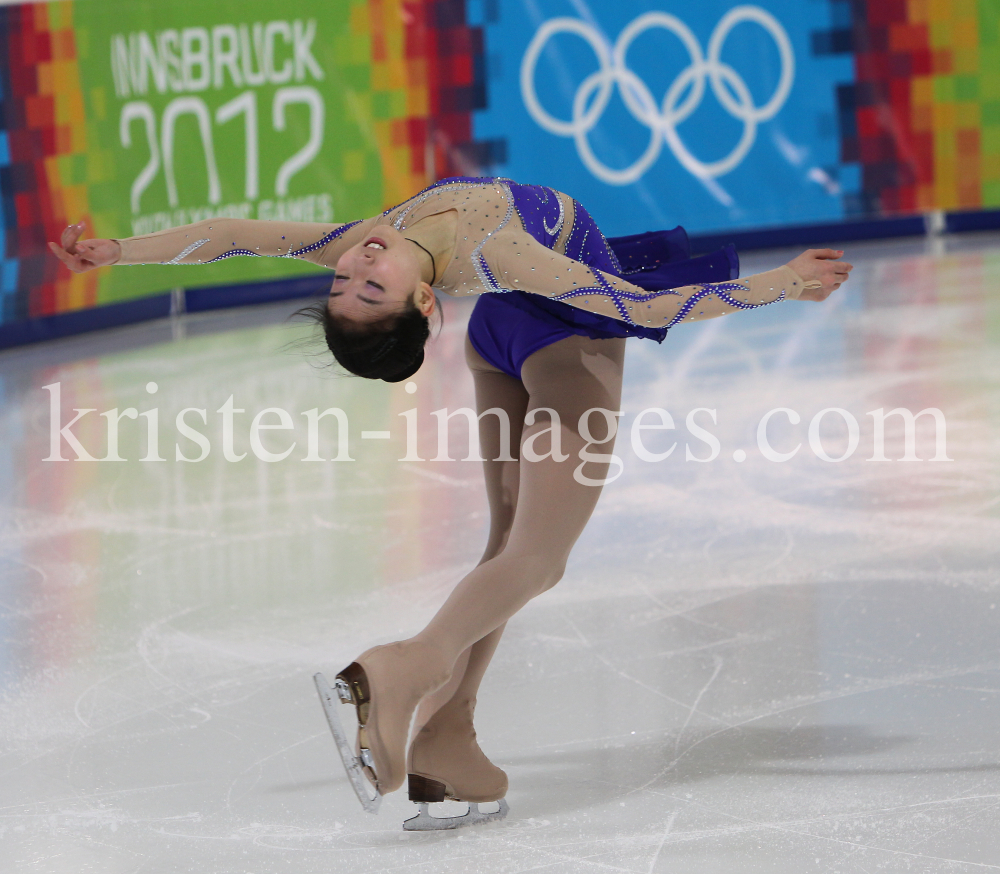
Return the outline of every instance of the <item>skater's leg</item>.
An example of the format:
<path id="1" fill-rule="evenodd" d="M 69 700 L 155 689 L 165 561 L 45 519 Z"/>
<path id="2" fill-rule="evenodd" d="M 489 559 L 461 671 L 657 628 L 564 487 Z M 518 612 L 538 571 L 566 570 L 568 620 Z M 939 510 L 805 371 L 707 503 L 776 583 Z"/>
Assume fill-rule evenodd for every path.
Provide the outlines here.
<path id="1" fill-rule="evenodd" d="M 539 350 L 526 361 L 522 369 L 522 381 L 529 394 L 528 412 L 538 410 L 534 423 L 523 430 L 517 502 L 509 537 L 502 553 L 476 567 L 459 584 L 426 628 L 412 639 L 433 647 L 452 663 L 472 644 L 494 631 L 527 602 L 559 581 L 571 550 L 594 509 L 602 487 L 579 482 L 574 472 L 591 481 L 606 478 L 609 465 L 604 462 L 580 462 L 579 454 L 588 444 L 580 432 L 580 417 L 592 408 L 615 411 L 619 409 L 624 351 L 624 340 L 592 340 L 573 336 Z M 558 437 L 567 460 L 557 461 L 551 453 L 553 432 L 551 419 L 541 408 L 553 409 L 559 417 Z M 607 435 L 602 414 L 594 413 L 589 420 L 591 434 L 599 440 Z M 524 447 L 530 443 L 535 456 L 545 456 L 539 461 L 524 461 Z M 590 449 L 602 455 L 610 454 L 613 440 Z"/>
<path id="2" fill-rule="evenodd" d="M 520 439 L 529 398 L 523 383 L 487 363 L 475 350 L 466 337 L 466 360 L 474 379 L 477 414 L 498 407 L 506 412 L 510 427 L 510 435 L 501 435 L 501 421 L 494 415 L 482 417 L 479 428 L 479 438 L 490 517 L 490 525 L 487 543 L 479 564 L 487 562 L 502 552 L 513 522 L 519 483 L 518 459 Z M 461 689 L 461 698 L 474 701 L 479 684 L 504 630 L 500 627 L 461 653 L 455 663 L 449 683 L 423 700 L 417 714 L 416 727 L 423 727 L 437 711 Z M 512 461 L 500 460 L 503 445 L 509 445 Z"/>
<path id="3" fill-rule="evenodd" d="M 474 715 L 478 689 L 503 633 L 503 624 L 467 648 L 456 661 L 450 681 L 437 692 L 427 696 L 421 704 L 408 757 L 409 795 L 422 811 L 403 826 L 407 829 L 437 829 L 503 818 L 508 810 L 504 800 L 508 785 L 507 774 L 492 763 L 479 747 L 474 726 Z M 466 338 L 466 357 L 475 382 L 477 414 L 496 407 L 506 411 L 511 433 L 502 435 L 500 422 L 496 416 L 484 416 L 478 429 L 490 515 L 490 528 L 487 544 L 479 564 L 488 562 L 504 551 L 516 510 L 519 481 L 518 461 L 500 461 L 502 446 L 509 446 L 512 458 L 518 459 L 521 433 L 529 398 L 523 384 L 484 361 Z M 421 803 L 445 797 L 469 801 L 469 814 L 454 822 L 433 817 Z M 499 802 L 498 811 L 484 815 L 475 808 L 478 802 Z"/>
<path id="4" fill-rule="evenodd" d="M 499 800 L 507 793 L 507 775 L 490 762 L 478 745 L 474 724 L 474 713 L 479 686 L 503 632 L 502 625 L 474 644 L 457 658 L 450 682 L 421 702 L 407 764 L 410 781 L 431 781 L 447 796 L 474 802 Z M 529 397 L 521 382 L 491 366 L 478 355 L 467 340 L 466 345 L 467 362 L 475 380 L 477 413 L 494 408 L 505 409 L 512 430 L 506 441 L 501 440 L 500 421 L 494 416 L 484 417 L 480 429 L 480 444 L 490 516 L 490 528 L 487 545 L 479 563 L 483 564 L 502 552 L 511 528 L 517 501 L 518 479 L 518 461 L 500 461 L 502 445 L 510 445 L 512 457 L 518 458 L 521 431 Z"/>
<path id="5" fill-rule="evenodd" d="M 478 688 L 503 631 L 502 626 L 468 648 L 455 662 L 450 680 L 441 688 L 424 697 L 418 712 L 414 741 L 407 764 L 407 771 L 444 785 L 449 794 L 459 793 L 470 802 L 498 800 L 505 794 L 507 782 L 504 772 L 492 764 L 478 747 L 473 726 L 474 705 Z M 486 416 L 480 422 L 479 435 L 490 514 L 490 530 L 481 563 L 489 561 L 503 550 L 512 523 L 517 499 L 519 442 L 529 395 L 521 382 L 496 369 L 482 359 L 466 340 L 467 362 L 474 376 L 478 412 L 498 407 L 506 412 L 510 425 L 510 435 L 502 434 L 500 420 L 495 416 Z M 505 446 L 509 446 L 513 461 L 500 461 Z M 359 734 L 359 740 L 364 747 L 367 741 L 365 734 Z M 418 767 L 411 767 L 414 753 Z M 389 782 L 380 779 L 380 789 Z"/>

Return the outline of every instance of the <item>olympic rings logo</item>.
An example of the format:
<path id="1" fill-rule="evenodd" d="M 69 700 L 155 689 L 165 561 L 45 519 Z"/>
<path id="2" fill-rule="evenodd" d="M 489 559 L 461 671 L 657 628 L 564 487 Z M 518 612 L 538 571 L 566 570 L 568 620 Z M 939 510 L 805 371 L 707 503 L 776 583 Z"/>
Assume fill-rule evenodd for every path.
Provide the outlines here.
<path id="1" fill-rule="evenodd" d="M 665 141 L 682 166 L 695 176 L 703 179 L 720 177 L 738 167 L 754 143 L 758 124 L 773 117 L 785 103 L 794 80 L 795 64 L 793 50 L 787 32 L 773 15 L 757 6 L 745 5 L 734 7 L 721 18 L 710 37 L 706 56 L 693 32 L 676 16 L 655 10 L 637 18 L 623 30 L 611 48 L 594 27 L 584 21 L 566 17 L 553 18 L 540 27 L 525 52 L 520 71 L 521 92 L 526 108 L 539 126 L 556 135 L 573 138 L 582 161 L 594 176 L 611 185 L 626 185 L 639 180 L 656 161 Z M 561 33 L 576 34 L 591 46 L 601 67 L 582 81 L 574 95 L 571 121 L 554 118 L 541 106 L 534 83 L 538 59 L 550 39 Z M 758 24 L 774 39 L 780 58 L 781 75 L 772 95 L 762 106 L 757 106 L 743 78 L 720 57 L 731 30 L 744 21 Z M 620 170 L 608 167 L 595 156 L 588 139 L 608 105 L 616 86 L 630 114 L 650 131 L 650 141 L 643 154 L 632 165 Z M 707 163 L 696 158 L 682 141 L 676 128 L 696 110 L 705 95 L 706 79 L 720 105 L 743 124 L 743 133 L 733 150 L 722 159 Z M 691 60 L 668 88 L 659 106 L 645 83 L 628 68 L 627 57 L 631 45 L 642 33 L 659 28 L 678 36 Z"/>

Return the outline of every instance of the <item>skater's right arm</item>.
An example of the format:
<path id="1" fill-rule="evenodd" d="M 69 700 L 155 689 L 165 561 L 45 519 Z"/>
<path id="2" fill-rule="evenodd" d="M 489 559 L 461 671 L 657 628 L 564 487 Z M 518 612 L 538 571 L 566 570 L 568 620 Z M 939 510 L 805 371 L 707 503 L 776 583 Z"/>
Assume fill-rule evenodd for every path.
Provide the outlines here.
<path id="1" fill-rule="evenodd" d="M 247 219 L 215 218 L 146 235 L 123 239 L 100 239 L 80 240 L 84 227 L 83 222 L 70 226 L 63 232 L 60 245 L 49 243 L 50 250 L 73 272 L 82 273 L 102 266 L 148 264 L 204 264 L 240 255 L 253 256 L 296 257 L 332 269 L 355 235 L 349 232 L 358 224 L 260 221 Z"/>

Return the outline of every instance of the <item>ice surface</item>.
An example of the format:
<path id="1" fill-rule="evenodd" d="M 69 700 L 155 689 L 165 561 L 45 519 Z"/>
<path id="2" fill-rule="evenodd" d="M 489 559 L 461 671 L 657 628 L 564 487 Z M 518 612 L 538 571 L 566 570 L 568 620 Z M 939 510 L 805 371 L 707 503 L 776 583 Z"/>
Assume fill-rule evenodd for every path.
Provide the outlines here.
<path id="1" fill-rule="evenodd" d="M 461 346 L 469 302 L 452 303 L 415 390 L 329 376 L 288 345 L 304 331 L 284 322 L 288 306 L 196 316 L 0 353 L 0 870 L 15 872 L 270 874 L 274 872 L 684 872 L 964 872 L 1000 870 L 1000 443 L 1000 240 L 981 236 L 929 249 L 921 242 L 849 247 L 858 267 L 848 286 L 824 305 L 789 303 L 673 331 L 664 345 L 631 341 L 618 447 L 626 472 L 607 489 L 561 583 L 513 619 L 479 697 L 478 728 L 482 747 L 510 774 L 510 816 L 503 823 L 457 833 L 403 833 L 401 823 L 415 809 L 397 792 L 375 818 L 363 813 L 342 771 L 311 683 L 314 671 L 333 674 L 367 646 L 411 634 L 422 625 L 483 548 L 488 517 L 476 461 L 397 461 L 406 452 L 403 412 L 417 407 L 422 458 L 436 454 L 434 410 L 473 404 Z M 64 424 L 80 409 L 94 408 L 74 431 L 91 454 L 104 456 L 108 409 L 159 410 L 160 461 L 146 461 L 146 420 L 121 419 L 120 462 L 42 461 L 49 453 L 49 394 L 42 386 L 61 385 Z M 947 422 L 947 461 L 935 461 L 932 421 L 917 420 L 917 462 L 873 462 L 873 410 L 940 408 Z M 342 407 L 350 421 L 350 462 L 307 462 L 304 410 Z M 859 423 L 858 449 L 840 464 L 819 460 L 808 445 L 808 423 L 824 408 L 846 409 Z M 630 448 L 630 422 L 646 406 L 668 409 L 678 430 L 643 435 L 650 450 L 678 449 L 659 464 L 640 461 Z M 250 451 L 249 422 L 268 406 L 289 410 L 296 430 L 263 432 L 268 452 L 298 445 L 284 462 L 259 462 Z M 211 455 L 198 464 L 174 460 L 175 415 L 188 407 L 207 411 L 186 420 L 211 438 Z M 800 414 L 798 426 L 778 414 L 768 430 L 776 450 L 803 447 L 791 462 L 767 461 L 756 446 L 757 423 L 779 406 Z M 718 412 L 695 417 L 722 445 L 714 462 L 687 461 L 710 451 L 684 424 L 699 406 Z M 824 451 L 837 456 L 847 445 L 847 428 L 835 412 L 821 420 Z M 220 409 L 231 394 L 236 408 L 235 462 L 223 458 Z M 900 422 L 888 420 L 886 457 L 904 454 Z M 455 419 L 451 456 L 465 457 L 465 425 Z M 333 423 L 326 419 L 320 454 L 336 454 Z M 391 440 L 361 440 L 361 430 L 390 430 Z M 753 259 L 750 270 L 786 260 L 774 253 Z"/>

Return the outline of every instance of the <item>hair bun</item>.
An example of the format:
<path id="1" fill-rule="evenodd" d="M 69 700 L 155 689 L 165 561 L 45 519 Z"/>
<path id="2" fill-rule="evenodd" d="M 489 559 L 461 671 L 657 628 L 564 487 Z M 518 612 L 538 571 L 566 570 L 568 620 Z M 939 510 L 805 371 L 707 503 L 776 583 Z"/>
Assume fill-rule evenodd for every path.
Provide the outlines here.
<path id="1" fill-rule="evenodd" d="M 420 349 L 415 360 L 396 374 L 392 376 L 382 376 L 381 380 L 391 383 L 399 382 L 412 376 L 419 370 L 424 360 L 424 350 Z"/>

